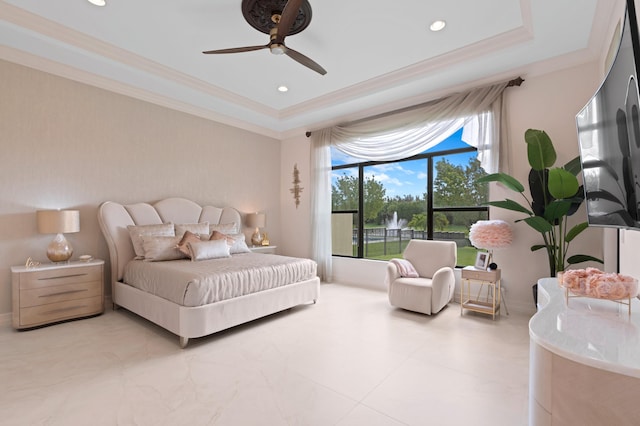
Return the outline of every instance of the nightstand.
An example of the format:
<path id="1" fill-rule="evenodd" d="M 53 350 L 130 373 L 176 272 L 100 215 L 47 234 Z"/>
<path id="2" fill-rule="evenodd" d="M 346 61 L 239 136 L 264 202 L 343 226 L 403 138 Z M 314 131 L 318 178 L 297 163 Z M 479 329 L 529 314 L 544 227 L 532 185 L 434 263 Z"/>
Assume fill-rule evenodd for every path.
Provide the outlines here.
<path id="1" fill-rule="evenodd" d="M 495 319 L 496 314 L 500 315 L 501 293 L 501 269 L 491 270 L 484 270 L 471 267 L 464 267 L 461 272 L 461 315 L 465 309 L 490 315 Z M 479 287 L 476 294 L 472 294 L 472 282 L 479 284 Z M 487 285 L 486 296 L 483 298 L 481 294 L 485 285 Z"/>
<path id="2" fill-rule="evenodd" d="M 256 253 L 267 254 L 275 254 L 277 246 L 271 245 L 267 246 L 250 246 L 249 248 L 252 252 Z"/>
<path id="3" fill-rule="evenodd" d="M 104 311 L 104 260 L 95 259 L 87 262 L 77 261 L 58 264 L 46 264 L 28 268 L 24 266 L 11 266 L 12 280 L 12 321 L 14 328 L 19 329 L 29 328 L 71 319 L 84 317 L 99 314 Z"/>

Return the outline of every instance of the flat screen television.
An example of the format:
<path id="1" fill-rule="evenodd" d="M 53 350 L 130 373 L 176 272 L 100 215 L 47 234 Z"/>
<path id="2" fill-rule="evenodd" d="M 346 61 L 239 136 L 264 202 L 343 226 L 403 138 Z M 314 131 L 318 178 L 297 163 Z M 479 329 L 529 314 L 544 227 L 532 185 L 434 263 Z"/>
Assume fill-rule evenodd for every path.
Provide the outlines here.
<path id="1" fill-rule="evenodd" d="M 628 0 L 618 49 L 610 68 L 598 90 L 583 109 L 577 114 L 576 118 L 588 221 L 589 225 L 622 228 L 640 228 L 640 97 L 637 79 L 640 60 L 640 45 L 634 0 Z"/>

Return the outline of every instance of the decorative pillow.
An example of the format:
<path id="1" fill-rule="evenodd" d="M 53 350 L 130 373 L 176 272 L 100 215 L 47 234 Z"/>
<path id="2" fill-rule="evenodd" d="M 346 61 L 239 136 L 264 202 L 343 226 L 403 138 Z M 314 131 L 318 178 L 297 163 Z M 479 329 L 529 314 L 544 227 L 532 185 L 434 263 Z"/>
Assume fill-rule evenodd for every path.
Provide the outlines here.
<path id="1" fill-rule="evenodd" d="M 234 242 L 230 249 L 230 254 L 246 253 L 250 253 L 251 251 L 247 245 L 246 242 L 244 233 L 239 233 L 237 234 L 230 235 L 230 237 L 234 238 Z"/>
<path id="2" fill-rule="evenodd" d="M 248 247 L 245 240 L 246 236 L 242 233 L 232 234 L 224 234 L 218 231 L 213 231 L 210 240 L 218 240 L 225 239 L 230 248 L 230 254 L 247 253 L 251 251 Z"/>
<path id="3" fill-rule="evenodd" d="M 193 242 L 198 242 L 202 241 L 200 236 L 192 232 L 187 230 L 177 244 L 177 249 L 187 257 L 191 257 L 191 253 L 188 246 L 188 243 Z"/>
<path id="4" fill-rule="evenodd" d="M 235 239 L 234 238 L 219 231 L 215 230 L 211 233 L 210 240 L 218 240 L 225 239 L 230 247 L 231 246 L 232 246 L 235 241 Z"/>
<path id="5" fill-rule="evenodd" d="M 186 224 L 175 224 L 175 236 L 182 237 L 186 231 L 189 231 L 202 237 L 202 236 L 207 237 L 204 239 L 208 239 L 210 231 L 209 230 L 209 222 L 200 222 L 202 223 Z"/>
<path id="6" fill-rule="evenodd" d="M 209 234 L 213 233 L 213 231 L 217 231 L 221 232 L 225 234 L 234 234 L 239 232 L 238 226 L 234 223 L 226 223 L 224 224 L 210 224 L 209 229 Z"/>
<path id="7" fill-rule="evenodd" d="M 144 255 L 144 261 L 162 261 L 182 259 L 186 256 L 177 248 L 177 244 L 180 239 L 179 237 L 171 236 L 142 236 Z"/>
<path id="8" fill-rule="evenodd" d="M 409 260 L 403 259 L 395 258 L 390 261 L 394 263 L 399 273 L 402 277 L 418 278 L 419 276 L 415 268 Z"/>
<path id="9" fill-rule="evenodd" d="M 142 237 L 145 236 L 175 236 L 175 232 L 173 223 L 166 223 L 164 224 L 142 225 L 132 225 L 126 226 L 129 232 L 136 256 L 136 259 L 144 259 L 144 251 Z"/>
<path id="10" fill-rule="evenodd" d="M 189 242 L 187 245 L 190 251 L 190 256 L 192 261 L 230 257 L 229 247 L 225 240 L 211 240 L 205 241 Z"/>

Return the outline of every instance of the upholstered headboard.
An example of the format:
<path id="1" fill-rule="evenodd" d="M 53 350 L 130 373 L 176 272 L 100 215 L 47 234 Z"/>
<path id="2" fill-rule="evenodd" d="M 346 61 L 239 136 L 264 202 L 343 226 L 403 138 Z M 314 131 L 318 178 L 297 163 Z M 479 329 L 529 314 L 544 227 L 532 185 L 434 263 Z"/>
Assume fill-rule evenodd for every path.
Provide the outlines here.
<path id="1" fill-rule="evenodd" d="M 144 203 L 125 205 L 109 201 L 103 203 L 100 207 L 98 213 L 99 224 L 108 246 L 111 266 L 111 281 L 118 281 L 122 279 L 124 266 L 135 257 L 135 253 L 127 225 L 143 225 L 167 223 L 181 224 L 205 222 L 212 224 L 235 223 L 238 230 L 242 230 L 241 215 L 236 209 L 228 207 L 222 208 L 210 206 L 201 206 L 193 201 L 182 198 L 168 198 L 152 204 Z"/>

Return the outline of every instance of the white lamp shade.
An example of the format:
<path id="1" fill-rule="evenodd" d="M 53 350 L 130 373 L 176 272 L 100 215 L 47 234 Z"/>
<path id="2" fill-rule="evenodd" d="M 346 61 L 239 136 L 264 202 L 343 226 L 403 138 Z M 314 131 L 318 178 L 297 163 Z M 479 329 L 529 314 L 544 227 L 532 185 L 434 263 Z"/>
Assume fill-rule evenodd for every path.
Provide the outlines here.
<path id="1" fill-rule="evenodd" d="M 257 228 L 261 228 L 265 226 L 266 222 L 266 215 L 262 213 L 252 213 L 247 215 L 246 220 L 248 226 L 250 227 Z"/>
<path id="2" fill-rule="evenodd" d="M 38 232 L 44 234 L 73 233 L 80 231 L 80 227 L 79 210 L 40 210 L 36 212 L 37 218 Z"/>

